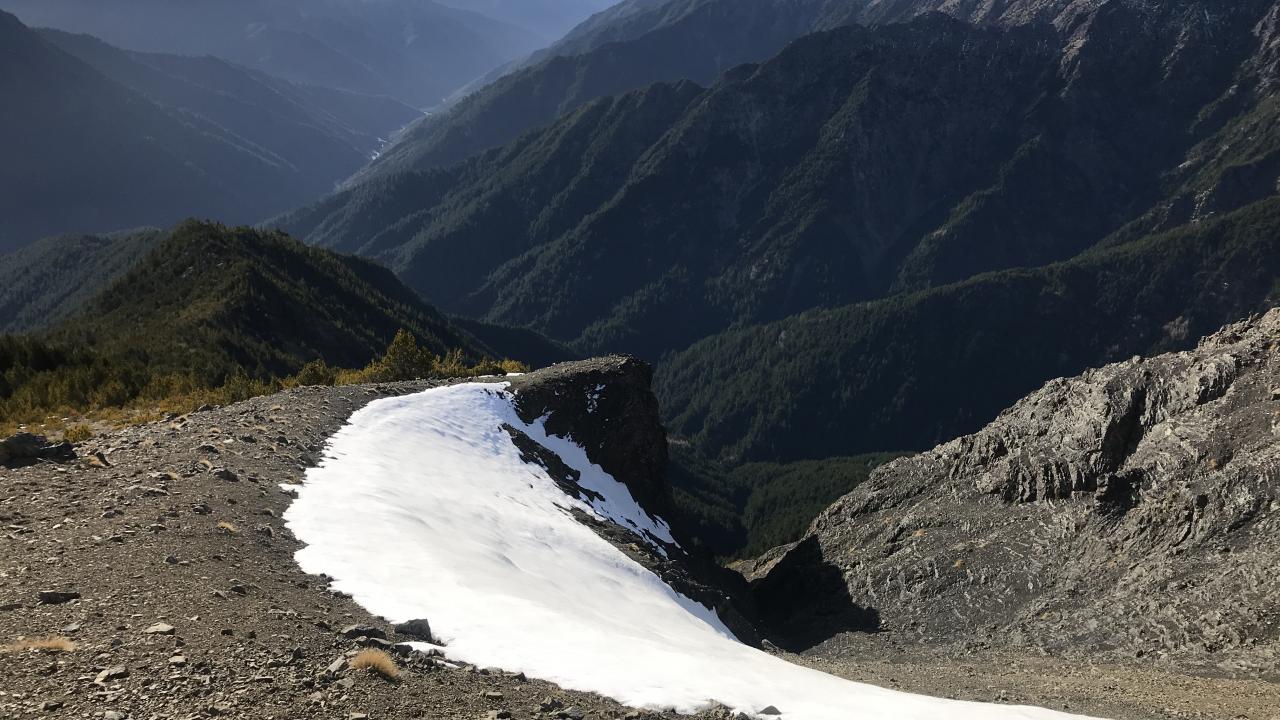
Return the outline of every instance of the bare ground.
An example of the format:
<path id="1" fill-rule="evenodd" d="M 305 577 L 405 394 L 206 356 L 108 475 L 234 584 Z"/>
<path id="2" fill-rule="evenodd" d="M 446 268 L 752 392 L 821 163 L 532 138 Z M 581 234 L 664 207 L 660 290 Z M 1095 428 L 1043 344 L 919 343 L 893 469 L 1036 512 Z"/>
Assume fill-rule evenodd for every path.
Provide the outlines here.
<path id="1" fill-rule="evenodd" d="M 396 683 L 363 671 L 326 672 L 331 663 L 359 649 L 358 642 L 341 636 L 342 627 L 360 623 L 391 629 L 346 598 L 330 591 L 324 578 L 302 574 L 292 559 L 299 546 L 279 519 L 292 498 L 278 485 L 300 482 L 306 467 L 315 462 L 325 440 L 356 409 L 379 396 L 420 390 L 425 382 L 376 387 L 306 388 L 99 436 L 79 446 L 81 461 L 0 471 L 0 645 L 51 635 L 69 638 L 77 647 L 67 652 L 0 650 L 0 717 L 135 718 L 488 718 L 552 718 L 580 711 L 588 718 L 648 717 L 604 698 L 494 671 L 445 667 L 427 658 L 397 658 L 402 676 Z M 1216 679 L 1040 658 L 962 656 L 893 646 L 890 633 L 876 636 L 846 636 L 825 643 L 820 657 L 791 658 L 850 678 L 910 691 L 967 699 L 1038 704 L 1118 718 L 1280 718 L 1280 686 L 1256 680 Z M 42 591 L 76 592 L 79 598 L 52 605 L 39 601 Z M 172 626 L 172 635 L 146 631 L 160 623 Z"/>

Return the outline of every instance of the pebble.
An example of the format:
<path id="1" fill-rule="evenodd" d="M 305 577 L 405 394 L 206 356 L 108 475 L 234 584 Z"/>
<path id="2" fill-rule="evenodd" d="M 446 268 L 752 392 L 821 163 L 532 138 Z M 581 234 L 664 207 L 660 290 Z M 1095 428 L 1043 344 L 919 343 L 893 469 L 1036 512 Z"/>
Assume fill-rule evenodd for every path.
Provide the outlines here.
<path id="1" fill-rule="evenodd" d="M 162 635 L 174 635 L 176 632 L 176 628 L 166 623 L 157 623 L 147 628 L 143 631 L 145 634 Z"/>

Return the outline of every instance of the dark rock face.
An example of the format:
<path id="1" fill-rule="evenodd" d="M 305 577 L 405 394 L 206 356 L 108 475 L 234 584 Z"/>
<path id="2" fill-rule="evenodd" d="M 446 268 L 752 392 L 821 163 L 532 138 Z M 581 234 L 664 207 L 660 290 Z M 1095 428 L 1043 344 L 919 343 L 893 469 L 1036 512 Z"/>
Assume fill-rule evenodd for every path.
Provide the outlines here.
<path id="1" fill-rule="evenodd" d="M 646 363 L 631 357 L 613 356 L 577 362 L 565 363 L 510 379 L 518 415 L 528 424 L 545 417 L 545 428 L 549 434 L 572 439 L 586 450 L 588 457 L 616 479 L 626 485 L 637 502 L 652 515 L 663 516 L 670 507 L 670 489 L 665 482 L 666 452 L 666 433 L 661 423 L 658 404 L 650 388 L 652 369 Z"/>
<path id="2" fill-rule="evenodd" d="M 633 357 L 613 356 L 557 365 L 510 379 L 517 414 L 527 423 L 543 420 L 548 434 L 569 438 L 584 448 L 589 459 L 626 486 L 641 507 L 661 519 L 671 507 L 671 490 L 665 476 L 667 453 L 666 433 L 660 421 L 658 404 L 650 389 L 651 367 Z M 717 565 L 713 558 L 695 555 L 651 537 L 642 537 L 634 530 L 575 510 L 574 517 L 635 561 L 655 574 L 679 593 L 716 611 L 727 627 L 744 642 L 759 646 L 760 640 L 752 622 L 754 612 L 746 598 L 746 587 L 740 576 Z M 554 453 L 515 427 L 505 428 L 526 462 L 542 467 L 567 494 L 586 501 L 598 500 L 589 489 L 579 487 L 579 474 Z"/>
<path id="3" fill-rule="evenodd" d="M 833 596 L 848 595 L 847 607 L 875 613 L 883 630 L 908 636 L 913 642 L 962 643 L 972 646 L 1030 646 L 1063 653 L 1084 652 L 1155 658 L 1169 663 L 1240 668 L 1273 666 L 1279 649 L 1280 577 L 1274 570 L 1280 536 L 1280 311 L 1224 328 L 1191 351 L 1109 365 L 1075 378 L 1055 380 L 1013 406 L 983 430 L 876 470 L 871 479 L 818 516 L 805 539 L 760 563 L 754 586 L 762 604 L 789 617 L 822 617 Z M 843 578 L 839 593 L 807 593 L 787 579 L 818 574 Z M 850 628 L 828 623 L 826 636 Z"/>

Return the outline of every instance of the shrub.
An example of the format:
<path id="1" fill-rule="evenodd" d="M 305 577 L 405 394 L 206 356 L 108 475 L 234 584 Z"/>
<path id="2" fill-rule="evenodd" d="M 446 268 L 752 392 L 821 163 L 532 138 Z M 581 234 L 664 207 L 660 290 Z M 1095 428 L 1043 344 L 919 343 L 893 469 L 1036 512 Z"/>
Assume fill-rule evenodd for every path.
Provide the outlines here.
<path id="1" fill-rule="evenodd" d="M 397 680 L 400 674 L 399 669 L 392 658 L 384 651 L 372 648 L 363 650 L 351 659 L 350 665 L 354 670 L 366 669 L 374 672 L 389 680 Z"/>
<path id="2" fill-rule="evenodd" d="M 294 386 L 332 386 L 338 383 L 339 369 L 330 366 L 322 360 L 315 360 L 306 364 L 297 374 L 287 381 L 285 385 Z"/>
<path id="3" fill-rule="evenodd" d="M 94 433 L 88 425 L 84 424 L 78 424 L 67 429 L 64 433 L 64 440 L 71 443 L 80 443 L 88 440 L 94 437 Z"/>

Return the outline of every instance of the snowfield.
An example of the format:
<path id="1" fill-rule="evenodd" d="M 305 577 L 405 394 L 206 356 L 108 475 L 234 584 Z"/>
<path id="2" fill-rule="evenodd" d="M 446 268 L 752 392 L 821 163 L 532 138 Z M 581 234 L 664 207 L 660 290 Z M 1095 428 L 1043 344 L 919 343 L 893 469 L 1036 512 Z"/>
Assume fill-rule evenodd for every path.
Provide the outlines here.
<path id="1" fill-rule="evenodd" d="M 844 680 L 792 664 L 737 642 L 711 610 L 682 596 L 569 515 L 571 506 L 670 541 L 667 524 L 644 513 L 624 486 L 591 462 L 571 440 L 546 436 L 540 422 L 529 426 L 518 418 L 503 383 L 471 383 L 371 402 L 332 438 L 322 465 L 310 471 L 284 519 L 305 546 L 296 556 L 304 571 L 335 577 L 334 585 L 372 612 L 395 622 L 426 617 L 451 660 L 524 673 L 573 689 L 598 692 L 632 706 L 693 712 L 715 701 L 752 715 L 773 704 L 786 720 L 890 720 L 1057 719 L 1076 717 L 1045 709 L 960 702 L 908 694 Z M 521 429 L 583 474 L 583 485 L 605 497 L 595 507 L 566 495 L 541 468 L 523 463 L 503 424 Z"/>

